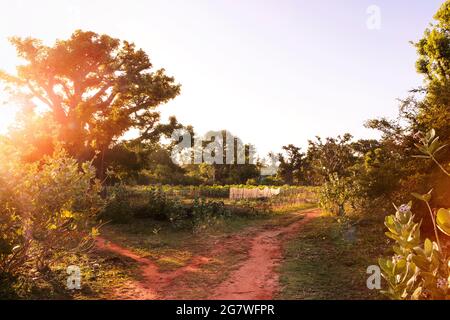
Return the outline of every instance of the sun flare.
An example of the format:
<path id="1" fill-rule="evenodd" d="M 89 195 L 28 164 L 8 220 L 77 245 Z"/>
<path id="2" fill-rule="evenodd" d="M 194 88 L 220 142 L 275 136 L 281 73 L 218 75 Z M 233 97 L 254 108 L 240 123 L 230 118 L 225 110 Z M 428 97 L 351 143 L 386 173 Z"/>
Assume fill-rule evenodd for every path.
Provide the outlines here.
<path id="1" fill-rule="evenodd" d="M 0 134 L 4 134 L 8 132 L 9 127 L 14 123 L 16 116 L 18 110 L 16 106 L 12 106 L 9 104 L 5 104 L 0 106 Z"/>

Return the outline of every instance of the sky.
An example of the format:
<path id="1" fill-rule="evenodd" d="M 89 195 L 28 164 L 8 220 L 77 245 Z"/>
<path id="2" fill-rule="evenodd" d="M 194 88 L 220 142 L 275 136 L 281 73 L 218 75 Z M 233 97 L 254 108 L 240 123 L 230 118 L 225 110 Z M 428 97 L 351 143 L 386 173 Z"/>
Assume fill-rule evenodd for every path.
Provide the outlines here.
<path id="1" fill-rule="evenodd" d="M 327 137 L 350 132 L 357 138 L 377 138 L 377 133 L 362 126 L 367 119 L 382 117 L 396 117 L 398 108 L 398 98 L 406 97 L 409 90 L 421 84 L 423 79 L 415 72 L 416 51 L 408 41 L 418 41 L 443 0 L 266 0 L 190 0 L 108 0 L 66 0 L 62 1 L 46 0 L 2 0 L 0 15 L 0 69 L 13 72 L 18 60 L 7 38 L 11 36 L 33 36 L 51 45 L 56 39 L 68 38 L 75 29 L 90 30 L 133 42 L 148 53 L 155 68 L 163 68 L 182 85 L 181 95 L 159 109 L 164 119 L 174 114 L 181 123 L 193 125 L 197 132 L 227 129 L 247 143 L 255 144 L 260 154 L 280 150 L 282 146 L 290 143 L 303 147 L 316 136 Z M 367 21 L 372 15 L 366 11 L 375 4 L 380 11 L 380 29 L 368 28 Z M 4 105 L 0 110 L 0 131 L 4 131 L 13 118 L 14 111 Z"/>

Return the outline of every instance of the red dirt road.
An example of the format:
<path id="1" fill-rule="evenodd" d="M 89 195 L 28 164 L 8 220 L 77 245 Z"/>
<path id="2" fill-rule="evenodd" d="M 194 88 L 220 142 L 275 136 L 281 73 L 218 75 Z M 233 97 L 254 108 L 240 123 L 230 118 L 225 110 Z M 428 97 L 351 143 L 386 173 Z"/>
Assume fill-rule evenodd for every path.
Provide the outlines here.
<path id="1" fill-rule="evenodd" d="M 273 299 L 274 295 L 279 289 L 279 276 L 275 269 L 280 263 L 282 259 L 282 240 L 287 240 L 296 234 L 304 224 L 319 214 L 316 210 L 305 213 L 305 218 L 299 220 L 288 226 L 280 229 L 264 231 L 258 234 L 254 239 L 249 253 L 249 257 L 241 267 L 237 270 L 224 282 L 215 289 L 215 294 L 210 298 L 221 300 L 268 300 Z"/>
<path id="2" fill-rule="evenodd" d="M 208 296 L 209 299 L 226 300 L 271 300 L 279 290 L 279 276 L 275 269 L 282 262 L 282 242 L 291 238 L 301 231 L 301 227 L 310 220 L 319 215 L 319 209 L 300 212 L 304 217 L 287 226 L 260 230 L 253 234 L 248 256 L 226 280 L 216 287 L 211 289 Z M 218 243 L 216 248 L 206 256 L 198 256 L 193 258 L 189 264 L 174 271 L 160 271 L 155 263 L 134 253 L 130 250 L 102 239 L 97 241 L 97 249 L 106 250 L 131 259 L 140 264 L 138 280 L 129 281 L 125 287 L 115 290 L 111 299 L 124 299 L 142 300 L 169 299 L 174 295 L 172 283 L 175 279 L 189 272 L 195 272 L 200 269 L 202 265 L 209 263 L 211 259 L 219 254 L 221 250 L 225 250 L 227 246 L 232 246 L 234 242 L 242 241 L 242 236 L 237 235 L 223 243 Z M 187 288 L 179 284 L 175 288 L 181 291 Z"/>
<path id="3" fill-rule="evenodd" d="M 188 265 L 171 272 L 164 272 L 160 271 L 157 265 L 149 259 L 141 257 L 130 250 L 100 238 L 97 242 L 97 248 L 101 250 L 106 250 L 131 259 L 140 264 L 140 280 L 130 281 L 126 287 L 116 290 L 112 298 L 110 299 L 131 300 L 153 300 L 166 298 L 166 294 L 164 294 L 164 289 L 171 284 L 172 280 L 187 272 L 195 272 L 200 266 L 209 262 L 209 258 L 203 257 L 195 257 Z"/>

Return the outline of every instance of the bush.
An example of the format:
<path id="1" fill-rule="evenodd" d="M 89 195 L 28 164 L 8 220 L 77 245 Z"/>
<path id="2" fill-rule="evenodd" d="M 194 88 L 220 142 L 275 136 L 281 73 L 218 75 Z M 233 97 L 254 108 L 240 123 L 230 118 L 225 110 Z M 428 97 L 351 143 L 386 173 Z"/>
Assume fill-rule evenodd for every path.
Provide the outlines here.
<path id="1" fill-rule="evenodd" d="M 133 213 L 130 196 L 131 196 L 131 192 L 128 191 L 127 187 L 122 184 L 119 184 L 109 189 L 109 195 L 105 207 L 99 216 L 99 218 L 105 222 L 110 222 L 120 224 L 129 222 L 132 217 Z"/>
<path id="2" fill-rule="evenodd" d="M 392 299 L 442 299 L 449 298 L 448 293 L 448 267 L 440 248 L 438 244 L 427 239 L 422 245 L 420 237 L 420 224 L 414 221 L 414 216 L 411 211 L 411 203 L 408 205 L 403 205 L 398 209 L 395 215 L 386 217 L 385 224 L 389 231 L 385 234 L 390 238 L 396 240 L 396 245 L 393 247 L 395 255 L 387 259 L 379 259 L 379 264 L 383 272 L 383 276 L 386 280 L 388 284 L 388 289 L 383 292 Z"/>
<path id="3" fill-rule="evenodd" d="M 143 217 L 152 218 L 160 220 L 169 221 L 173 227 L 178 228 L 190 226 L 195 232 L 214 224 L 218 218 L 227 215 L 228 211 L 222 201 L 216 201 L 206 200 L 203 198 L 195 198 L 191 204 L 184 204 L 177 198 L 171 199 L 163 192 L 161 188 L 153 188 L 148 191 L 149 196 L 147 205 L 142 208 L 138 217 Z"/>
<path id="4" fill-rule="evenodd" d="M 228 198 L 230 193 L 230 187 L 228 186 L 202 186 L 200 187 L 199 188 L 199 195 L 200 197 L 213 198 Z"/>
<path id="5" fill-rule="evenodd" d="M 27 260 L 27 252 L 26 239 L 24 235 L 24 227 L 21 221 L 21 216 L 14 208 L 13 204 L 17 203 L 17 198 L 15 197 L 15 193 L 11 186 L 6 182 L 4 178 L 0 178 L 0 250 L 0 273 L 7 274 L 13 274 L 21 268 Z"/>
<path id="6" fill-rule="evenodd" d="M 192 204 L 191 216 L 192 220 L 192 228 L 193 232 L 199 232 L 207 228 L 216 224 L 219 220 L 219 219 L 229 215 L 229 212 L 222 201 L 210 201 L 203 199 L 195 199 Z"/>
<path id="7" fill-rule="evenodd" d="M 446 209 L 432 210 L 430 205 L 431 191 L 426 194 L 411 194 L 416 198 L 425 203 L 429 212 L 434 231 L 435 241 L 427 239 L 423 242 L 420 237 L 420 228 L 421 224 L 414 221 L 414 216 L 411 211 L 411 203 L 398 208 L 396 214 L 386 217 L 385 225 L 388 229 L 387 236 L 397 242 L 393 247 L 394 255 L 388 259 L 380 258 L 379 263 L 382 273 L 388 284 L 388 289 L 383 292 L 392 299 L 450 299 L 450 288 L 449 284 L 450 264 L 442 247 L 438 229 L 446 235 L 450 235 L 450 210 Z M 439 143 L 439 138 L 435 137 L 435 133 L 433 129 L 421 139 L 421 144 L 415 145 L 422 154 L 418 157 L 433 160 L 443 172 L 450 177 L 450 173 L 437 161 L 434 155 L 445 147 Z"/>
<path id="8" fill-rule="evenodd" d="M 269 213 L 272 209 L 272 203 L 267 199 L 247 199 L 237 200 L 233 202 L 230 210 L 230 214 L 234 216 L 251 217 Z"/>
<path id="9" fill-rule="evenodd" d="M 355 188 L 349 178 L 342 178 L 337 175 L 337 172 L 329 176 L 329 181 L 324 184 L 320 191 L 319 198 L 319 206 L 327 211 L 335 214 L 341 216 L 345 215 L 345 209 L 346 205 L 350 202 L 355 193 Z"/>
<path id="10" fill-rule="evenodd" d="M 181 202 L 176 198 L 171 198 L 159 187 L 155 188 L 151 188 L 144 191 L 144 203 L 136 208 L 135 216 L 139 218 L 151 218 L 164 221 L 164 220 L 169 221 L 174 218 L 177 214 L 182 208 Z"/>
<path id="11" fill-rule="evenodd" d="M 68 157 L 65 151 L 61 150 L 56 151 L 53 156 L 44 158 L 41 163 L 27 164 L 21 163 L 12 151 L 2 153 L 0 161 L 0 269 L 0 273 L 15 274 L 23 268 L 33 265 L 36 270 L 43 272 L 49 269 L 51 265 L 64 255 L 89 250 L 94 245 L 94 237 L 98 234 L 98 230 L 94 222 L 94 218 L 102 207 L 103 203 L 99 195 L 101 188 L 100 182 L 95 179 L 95 170 L 90 162 L 84 163 L 80 166 L 75 159 Z"/>

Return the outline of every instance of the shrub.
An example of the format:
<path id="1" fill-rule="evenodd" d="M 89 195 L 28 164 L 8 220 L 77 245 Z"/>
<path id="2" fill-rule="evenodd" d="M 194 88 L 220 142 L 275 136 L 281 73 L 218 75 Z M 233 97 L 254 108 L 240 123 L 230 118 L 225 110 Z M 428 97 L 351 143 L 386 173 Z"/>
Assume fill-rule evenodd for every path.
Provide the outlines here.
<path id="1" fill-rule="evenodd" d="M 422 195 L 415 193 L 411 194 L 416 198 L 425 203 L 429 212 L 434 231 L 435 241 L 427 239 L 423 242 L 420 237 L 420 223 L 414 222 L 414 216 L 411 211 L 411 203 L 398 208 L 396 214 L 386 217 L 385 224 L 389 231 L 385 234 L 392 239 L 397 243 L 393 246 L 394 255 L 389 259 L 379 258 L 379 264 L 382 270 L 382 274 L 388 284 L 388 289 L 383 292 L 393 299 L 450 299 L 449 284 L 449 274 L 450 262 L 447 258 L 442 248 L 438 229 L 446 235 L 450 235 L 450 210 L 445 209 L 433 210 L 430 205 L 431 191 Z M 446 170 L 436 159 L 435 154 L 444 147 L 435 136 L 435 131 L 431 130 L 421 140 L 421 144 L 416 146 L 422 154 L 418 157 L 433 160 L 446 175 L 450 176 Z"/>
<path id="2" fill-rule="evenodd" d="M 14 190 L 11 190 L 12 186 L 8 185 L 4 178 L 0 178 L 0 250 L 0 273 L 8 274 L 12 274 L 19 270 L 27 260 L 27 249 L 28 245 L 25 245 L 27 242 L 24 235 L 24 226 L 21 222 L 21 215 L 15 211 L 13 204 L 17 203 L 17 199 L 14 194 Z"/>
<path id="3" fill-rule="evenodd" d="M 221 201 L 210 201 L 203 199 L 195 198 L 192 204 L 192 209 L 191 213 L 192 219 L 192 228 L 193 232 L 199 232 L 207 228 L 216 224 L 220 218 L 224 217 L 229 215 L 229 211 L 226 209 L 225 204 Z"/>
<path id="4" fill-rule="evenodd" d="M 163 220 L 170 221 L 179 220 L 183 214 L 183 207 L 180 201 L 176 198 L 171 198 L 165 193 L 161 187 L 151 188 L 144 192 L 145 196 L 145 203 L 137 208 L 136 211 L 135 216 L 139 218 L 152 218 L 158 220 Z"/>
<path id="5" fill-rule="evenodd" d="M 89 250 L 94 245 L 94 238 L 98 233 L 98 229 L 93 222 L 103 203 L 99 195 L 101 187 L 100 182 L 95 179 L 95 170 L 90 162 L 84 163 L 80 166 L 76 160 L 69 157 L 64 150 L 57 150 L 52 157 L 45 157 L 41 163 L 23 164 L 14 156 L 14 152 L 6 152 L 1 156 L 0 177 L 0 248 L 0 273 L 6 273 L 13 274 L 19 272 L 21 268 L 33 264 L 37 270 L 43 272 L 49 269 L 50 265 L 66 254 Z"/>
<path id="6" fill-rule="evenodd" d="M 272 202 L 268 199 L 242 199 L 232 202 L 230 212 L 231 215 L 236 216 L 251 217 L 266 214 L 272 211 Z"/>
<path id="7" fill-rule="evenodd" d="M 99 218 L 105 222 L 110 222 L 120 224 L 129 222 L 132 217 L 133 213 L 133 209 L 130 201 L 131 192 L 128 191 L 127 187 L 122 184 L 119 184 L 109 189 L 109 193 L 106 205 L 99 216 Z"/>
<path id="8" fill-rule="evenodd" d="M 171 197 L 165 192 L 163 187 L 155 187 L 147 189 L 144 193 L 146 199 L 144 204 L 135 209 L 136 213 L 135 216 L 139 218 L 150 218 L 170 222 L 172 226 L 176 228 L 189 227 L 195 230 L 214 224 L 220 217 L 226 216 L 229 212 L 223 201 L 219 201 L 205 200 L 205 198 L 195 197 L 192 203 L 182 203 L 177 196 Z M 219 193 L 225 188 L 214 187 L 214 190 L 220 190 Z M 166 189 L 171 194 L 173 189 Z"/>
<path id="9" fill-rule="evenodd" d="M 414 216 L 411 211 L 411 203 L 397 208 L 396 214 L 386 217 L 385 224 L 389 231 L 385 234 L 390 238 L 396 241 L 396 245 L 393 248 L 395 254 L 391 258 L 385 259 L 379 259 L 379 265 L 388 284 L 388 289 L 383 292 L 392 299 L 441 299 L 448 298 L 448 285 L 447 280 L 449 275 L 447 264 L 438 243 L 426 239 L 424 243 L 421 243 L 420 232 L 420 223 L 414 222 Z"/>
<path id="10" fill-rule="evenodd" d="M 320 207 L 328 211 L 337 215 L 341 216 L 345 215 L 345 208 L 352 198 L 355 192 L 355 188 L 351 182 L 349 178 L 341 178 L 336 173 L 329 175 L 329 181 L 326 182 L 322 187 L 319 194 L 319 203 Z"/>
<path id="11" fill-rule="evenodd" d="M 201 197 L 214 198 L 227 198 L 229 197 L 230 187 L 228 186 L 202 186 L 200 187 L 199 188 L 199 194 Z"/>

